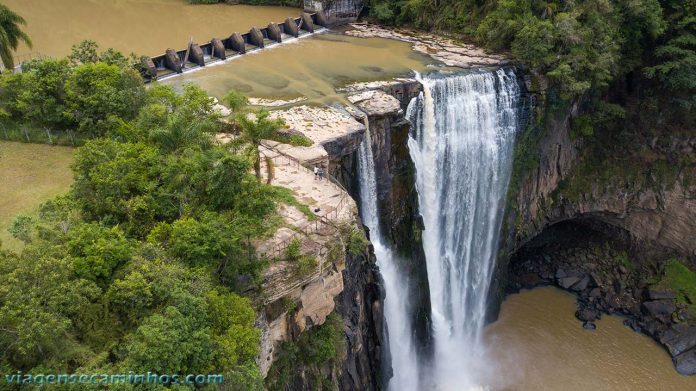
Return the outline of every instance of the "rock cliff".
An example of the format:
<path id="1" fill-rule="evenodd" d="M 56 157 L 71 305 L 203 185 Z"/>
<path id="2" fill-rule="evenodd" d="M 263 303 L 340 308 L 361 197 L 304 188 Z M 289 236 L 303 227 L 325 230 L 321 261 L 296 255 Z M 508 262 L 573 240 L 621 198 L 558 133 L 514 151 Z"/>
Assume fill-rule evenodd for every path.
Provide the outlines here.
<path id="1" fill-rule="evenodd" d="M 490 294 L 490 320 L 494 319 L 505 292 L 541 284 L 552 284 L 579 294 L 578 317 L 592 327 L 591 321 L 604 312 L 619 312 L 631 317 L 630 326 L 652 336 L 668 348 L 680 373 L 696 375 L 696 343 L 691 337 L 696 319 L 691 319 L 672 292 L 666 298 L 654 299 L 654 286 L 664 273 L 665 265 L 672 259 L 678 259 L 692 270 L 696 269 L 696 188 L 693 183 L 696 138 L 687 134 L 671 134 L 666 131 L 646 136 L 637 128 L 634 137 L 625 147 L 612 149 L 613 153 L 597 154 L 597 145 L 573 134 L 573 119 L 579 115 L 579 102 L 551 113 L 544 80 L 532 76 L 526 79 L 529 92 L 536 104 L 535 119 L 518 138 L 514 173 L 511 183 L 500 255 Z M 572 236 L 579 242 L 600 233 L 611 250 L 600 251 L 591 246 L 569 243 L 563 249 L 559 244 L 567 226 L 580 227 Z M 680 349 L 669 348 L 676 343 Z"/>

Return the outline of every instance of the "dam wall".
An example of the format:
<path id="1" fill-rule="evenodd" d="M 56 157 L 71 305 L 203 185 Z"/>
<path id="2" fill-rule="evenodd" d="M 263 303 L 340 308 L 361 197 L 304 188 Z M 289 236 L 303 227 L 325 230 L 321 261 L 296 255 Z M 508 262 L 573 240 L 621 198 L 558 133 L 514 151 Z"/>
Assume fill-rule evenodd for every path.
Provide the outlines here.
<path id="1" fill-rule="evenodd" d="M 308 35 L 322 30 L 330 25 L 333 26 L 347 22 L 334 18 L 330 20 L 322 10 L 305 12 L 295 18 L 287 18 L 283 21 L 276 23 L 272 22 L 264 27 L 253 27 L 246 33 L 235 32 L 224 38 L 212 38 L 209 42 L 201 43 L 189 42 L 187 48 L 179 50 L 168 48 L 162 55 L 151 57 L 143 57 L 140 64 L 144 78 L 147 82 L 168 77 L 205 66 L 215 62 L 222 61 L 273 45 L 281 43 L 285 40 Z"/>

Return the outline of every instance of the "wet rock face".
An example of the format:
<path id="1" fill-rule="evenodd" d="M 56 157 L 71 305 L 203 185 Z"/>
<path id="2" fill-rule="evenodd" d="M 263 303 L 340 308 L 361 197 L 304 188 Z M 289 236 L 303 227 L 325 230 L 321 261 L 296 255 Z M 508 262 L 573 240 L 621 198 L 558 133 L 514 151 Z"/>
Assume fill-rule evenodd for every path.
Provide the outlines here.
<path id="1" fill-rule="evenodd" d="M 412 80 L 405 80 L 400 83 L 392 83 L 382 86 L 378 89 L 362 91 L 348 97 L 366 118 L 371 138 L 377 182 L 377 200 L 380 216 L 381 231 L 385 235 L 397 257 L 402 274 L 409 282 L 408 293 L 412 311 L 411 316 L 419 357 L 427 357 L 431 353 L 430 312 L 430 300 L 425 257 L 421 239 L 422 223 L 418 209 L 418 199 L 415 187 L 415 167 L 411 159 L 407 144 L 411 125 L 404 119 L 405 107 L 410 100 L 406 97 L 417 95 L 422 86 L 413 84 Z"/>
<path id="2" fill-rule="evenodd" d="M 339 390 L 378 390 L 381 379 L 380 368 L 380 359 L 382 355 L 383 315 L 381 311 L 384 297 L 381 279 L 373 253 L 367 252 L 354 256 L 349 255 L 348 266 L 343 273 L 345 289 L 337 299 L 337 309 L 342 315 L 346 325 L 347 345 L 347 356 L 341 369 L 340 383 Z"/>
<path id="3" fill-rule="evenodd" d="M 653 288 L 646 282 L 654 279 L 655 271 L 660 268 L 656 251 L 632 246 L 630 240 L 615 233 L 611 236 L 593 229 L 600 226 L 595 222 L 576 221 L 563 223 L 548 228 L 513 255 L 509 265 L 507 293 L 515 292 L 521 289 L 544 285 L 553 285 L 576 294 L 578 307 L 575 315 L 586 330 L 596 329 L 594 322 L 604 314 L 620 314 L 628 317 L 623 323 L 635 331 L 645 333 L 663 345 L 669 352 L 679 373 L 687 375 L 696 375 L 696 319 L 689 319 L 684 305 L 677 303 L 675 291 Z"/>

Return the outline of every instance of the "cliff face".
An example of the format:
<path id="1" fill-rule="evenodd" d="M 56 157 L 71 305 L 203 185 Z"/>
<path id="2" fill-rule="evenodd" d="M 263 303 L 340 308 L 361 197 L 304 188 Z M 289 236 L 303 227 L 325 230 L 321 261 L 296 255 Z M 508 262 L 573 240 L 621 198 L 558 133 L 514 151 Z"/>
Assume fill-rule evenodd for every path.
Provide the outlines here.
<path id="1" fill-rule="evenodd" d="M 621 155 L 598 155 L 596 146 L 590 148 L 590 141 L 572 137 L 572 120 L 578 113 L 578 106 L 573 105 L 553 114 L 544 111 L 547 97 L 543 81 L 532 83 L 527 84 L 536 101 L 537 127 L 530 126 L 518 139 L 515 167 L 510 189 L 499 260 L 490 294 L 489 319 L 494 319 L 505 293 L 540 284 L 553 284 L 577 293 L 579 298 L 578 318 L 590 323 L 604 312 L 619 312 L 629 316 L 633 328 L 647 333 L 665 345 L 673 356 L 678 370 L 686 374 L 696 374 L 696 340 L 688 336 L 696 334 L 696 319 L 692 319 L 673 291 L 655 292 L 654 283 L 660 279 L 666 263 L 674 257 L 696 271 L 696 188 L 693 183 L 694 163 L 683 165 L 683 161 L 694 162 L 696 139 L 693 135 L 664 132 L 660 136 L 636 137 L 624 149 L 631 151 Z M 594 235 L 600 235 L 605 247 L 619 250 L 597 250 L 595 242 L 579 245 L 583 240 Z M 560 247 L 565 234 L 578 241 Z M 672 349 L 676 340 L 681 349 Z M 565 229 L 574 227 L 570 235 Z M 555 248 L 548 243 L 557 241 Z"/>
<path id="2" fill-rule="evenodd" d="M 257 361 L 270 389 L 305 390 L 377 390 L 380 384 L 379 359 L 381 353 L 382 307 L 383 294 L 379 275 L 371 248 L 366 241 L 357 243 L 361 250 L 355 251 L 356 243 L 350 243 L 352 233 L 360 227 L 344 227 L 326 236 L 327 243 L 335 243 L 320 257 L 318 271 L 305 277 L 299 276 L 295 270 L 280 262 L 266 272 L 264 287 L 266 303 L 257 318 L 257 327 L 262 329 L 262 351 Z M 318 362 L 315 357 L 306 357 L 304 352 L 324 349 L 336 351 L 323 360 Z M 326 333 L 335 335 L 333 340 L 325 338 Z M 302 253 L 312 252 L 303 245 Z M 334 324 L 328 324 L 330 317 L 334 317 Z"/>
<path id="3" fill-rule="evenodd" d="M 415 187 L 415 167 L 410 157 L 407 144 L 411 125 L 404 118 L 405 109 L 412 98 L 422 90 L 420 83 L 413 81 L 405 81 L 400 83 L 354 95 L 349 98 L 366 118 L 371 138 L 377 182 L 377 196 L 380 215 L 381 230 L 387 237 L 399 263 L 401 273 L 408 282 L 408 295 L 412 310 L 411 317 L 420 358 L 427 358 L 430 353 L 430 301 L 425 258 L 421 238 L 422 222 L 418 209 L 418 199 Z"/>

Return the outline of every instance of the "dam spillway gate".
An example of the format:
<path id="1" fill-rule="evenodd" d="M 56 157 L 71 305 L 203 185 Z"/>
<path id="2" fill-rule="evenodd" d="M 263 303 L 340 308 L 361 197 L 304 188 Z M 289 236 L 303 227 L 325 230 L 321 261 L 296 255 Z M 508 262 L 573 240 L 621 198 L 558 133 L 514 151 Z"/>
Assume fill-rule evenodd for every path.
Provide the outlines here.
<path id="1" fill-rule="evenodd" d="M 201 44 L 191 41 L 186 49 L 178 50 L 168 48 L 162 55 L 151 57 L 142 57 L 141 62 L 144 77 L 146 82 L 165 78 L 203 67 L 210 64 L 230 59 L 250 52 L 281 43 L 285 40 L 306 36 L 323 30 L 331 24 L 322 11 L 304 12 L 298 17 L 294 18 L 288 17 L 283 22 L 277 23 L 271 22 L 265 27 L 253 27 L 245 33 L 234 32 L 226 38 L 212 38 L 209 42 Z"/>

